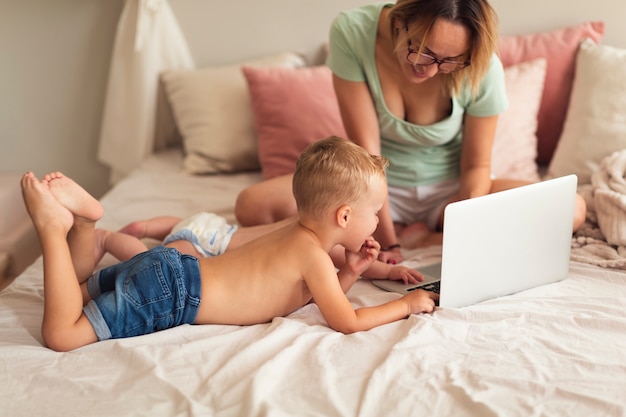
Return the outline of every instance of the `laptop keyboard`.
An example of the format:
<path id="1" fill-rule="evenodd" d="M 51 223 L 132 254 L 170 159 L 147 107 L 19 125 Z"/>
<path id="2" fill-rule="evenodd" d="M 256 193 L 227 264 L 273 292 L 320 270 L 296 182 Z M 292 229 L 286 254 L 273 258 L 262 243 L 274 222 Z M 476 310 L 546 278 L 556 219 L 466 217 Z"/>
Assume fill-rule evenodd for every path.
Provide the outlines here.
<path id="1" fill-rule="evenodd" d="M 440 292 L 440 281 L 437 281 L 421 286 L 408 289 L 408 291 L 412 291 L 417 289 L 421 289 L 439 294 Z"/>

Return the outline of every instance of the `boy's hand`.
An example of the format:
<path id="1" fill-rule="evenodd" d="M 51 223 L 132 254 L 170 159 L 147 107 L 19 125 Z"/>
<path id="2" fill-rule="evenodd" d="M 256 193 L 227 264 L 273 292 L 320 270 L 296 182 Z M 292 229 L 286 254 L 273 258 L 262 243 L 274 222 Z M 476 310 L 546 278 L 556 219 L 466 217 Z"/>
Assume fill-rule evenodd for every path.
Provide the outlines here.
<path id="1" fill-rule="evenodd" d="M 378 257 L 380 249 L 380 244 L 372 237 L 368 237 L 361 247 L 359 252 L 352 252 L 346 249 L 345 253 L 346 265 L 356 274 L 360 275 L 371 266 L 371 265 Z"/>
<path id="2" fill-rule="evenodd" d="M 418 271 L 412 268 L 409 268 L 405 266 L 397 265 L 391 267 L 389 271 L 388 280 L 402 280 L 406 284 L 415 284 L 424 280 L 423 275 Z"/>
<path id="3" fill-rule="evenodd" d="M 417 289 L 402 297 L 408 304 L 410 309 L 410 314 L 430 313 L 434 310 L 435 306 L 435 301 L 439 300 L 439 296 L 438 294 L 420 289 Z"/>

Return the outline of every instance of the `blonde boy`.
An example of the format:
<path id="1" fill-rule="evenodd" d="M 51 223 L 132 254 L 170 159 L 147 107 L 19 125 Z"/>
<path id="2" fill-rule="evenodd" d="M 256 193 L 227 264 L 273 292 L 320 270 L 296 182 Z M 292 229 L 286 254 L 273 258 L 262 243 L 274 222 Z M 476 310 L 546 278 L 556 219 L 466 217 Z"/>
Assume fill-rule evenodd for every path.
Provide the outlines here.
<path id="1" fill-rule="evenodd" d="M 311 144 L 298 160 L 293 183 L 294 194 L 298 205 L 298 220 L 222 255 L 200 259 L 160 246 L 90 275 L 95 265 L 93 246 L 96 222 L 102 215 L 102 206 L 75 182 L 59 173 L 48 174 L 41 182 L 31 173 L 25 174 L 22 180 L 24 201 L 37 231 L 42 249 L 44 268 L 44 310 L 42 333 L 46 345 L 54 350 L 68 351 L 103 339 L 136 336 L 184 324 L 222 324 L 247 325 L 267 322 L 278 316 L 285 316 L 313 300 L 331 328 L 346 333 L 364 330 L 417 313 L 433 311 L 437 295 L 420 290 L 380 306 L 353 309 L 345 293 L 378 256 L 380 246 L 371 236 L 378 223 L 378 214 L 386 195 L 385 158 L 370 155 L 362 148 L 348 141 L 337 138 L 328 138 Z M 346 248 L 345 264 L 337 272 L 328 253 L 336 244 Z"/>

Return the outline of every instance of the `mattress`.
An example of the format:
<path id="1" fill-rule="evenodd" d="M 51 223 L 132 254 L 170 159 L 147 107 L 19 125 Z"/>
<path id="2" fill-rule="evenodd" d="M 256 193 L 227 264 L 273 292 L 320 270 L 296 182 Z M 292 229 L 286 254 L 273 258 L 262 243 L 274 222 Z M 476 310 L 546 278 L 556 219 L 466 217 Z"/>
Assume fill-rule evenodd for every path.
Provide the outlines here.
<path id="1" fill-rule="evenodd" d="M 432 314 L 417 315 L 367 331 L 345 335 L 329 329 L 315 304 L 310 304 L 285 317 L 276 318 L 269 323 L 250 326 L 187 325 L 145 336 L 100 342 L 64 354 L 43 347 L 40 329 L 43 308 L 42 261 L 40 257 L 0 295 L 0 416 L 86 415 L 93 416 L 132 415 L 283 416 L 352 416 L 470 415 L 483 416 L 626 416 L 626 276 L 623 271 L 572 261 L 569 274 L 563 281 L 458 309 L 438 309 Z M 186 216 L 201 210 L 213 211 L 233 221 L 233 204 L 238 191 L 261 179 L 259 172 L 209 176 L 192 176 L 182 172 L 180 150 L 172 150 L 154 155 L 101 199 L 106 212 L 99 226 L 114 230 L 133 220 L 160 215 Z M 400 295 L 386 292 L 361 278 L 347 294 L 354 307 L 374 305 L 395 299 Z M 416 265 L 439 259 L 442 248 L 434 246 L 404 253 Z M 116 262 L 112 257 L 105 257 L 100 266 Z"/>

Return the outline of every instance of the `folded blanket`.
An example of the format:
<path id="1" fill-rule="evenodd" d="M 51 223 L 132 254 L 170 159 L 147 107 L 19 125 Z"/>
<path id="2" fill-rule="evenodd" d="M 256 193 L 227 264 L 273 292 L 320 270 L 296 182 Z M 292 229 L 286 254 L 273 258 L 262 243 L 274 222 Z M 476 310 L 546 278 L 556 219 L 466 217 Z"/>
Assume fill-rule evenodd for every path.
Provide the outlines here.
<path id="1" fill-rule="evenodd" d="M 608 243 L 622 246 L 626 245 L 626 150 L 621 150 L 615 152 L 603 159 L 599 168 L 592 174 L 592 184 L 594 188 L 593 193 L 596 212 L 600 228 Z"/>
<path id="2" fill-rule="evenodd" d="M 599 228 L 595 227 L 592 223 L 587 222 L 575 235 L 572 241 L 572 246 L 570 259 L 573 261 L 581 262 L 607 268 L 626 269 L 626 246 L 615 246 L 610 244 L 606 241 Z"/>
<path id="3" fill-rule="evenodd" d="M 578 191 L 587 203 L 587 217 L 585 225 L 575 233 L 572 243 L 571 259 L 604 267 L 626 269 L 626 149 L 614 153 L 606 157 L 592 176 L 592 184 L 580 186 Z"/>

